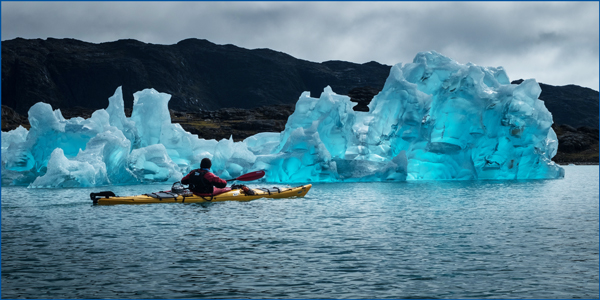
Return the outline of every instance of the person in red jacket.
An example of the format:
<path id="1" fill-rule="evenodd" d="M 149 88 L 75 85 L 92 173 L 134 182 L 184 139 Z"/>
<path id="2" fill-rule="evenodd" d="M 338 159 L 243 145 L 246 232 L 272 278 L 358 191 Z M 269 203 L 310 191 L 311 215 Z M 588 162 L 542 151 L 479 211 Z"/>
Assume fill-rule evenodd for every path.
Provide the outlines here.
<path id="1" fill-rule="evenodd" d="M 194 194 L 204 196 L 211 196 L 220 194 L 231 190 L 231 188 L 226 188 L 227 182 L 209 171 L 212 165 L 210 158 L 205 158 L 201 160 L 200 169 L 195 169 L 181 179 L 181 184 L 188 184 L 190 189 Z"/>

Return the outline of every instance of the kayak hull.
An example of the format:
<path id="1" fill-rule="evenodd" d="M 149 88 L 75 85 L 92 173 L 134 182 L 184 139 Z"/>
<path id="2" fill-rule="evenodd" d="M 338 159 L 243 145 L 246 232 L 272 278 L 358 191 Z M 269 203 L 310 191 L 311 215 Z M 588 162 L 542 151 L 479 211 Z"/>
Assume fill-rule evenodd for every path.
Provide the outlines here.
<path id="1" fill-rule="evenodd" d="M 211 197 L 204 197 L 196 195 L 190 196 L 186 196 L 170 193 L 171 195 L 167 197 L 159 197 L 166 194 L 155 194 L 153 197 L 148 194 L 131 196 L 101 196 L 91 197 L 94 203 L 100 205 L 127 204 L 141 204 L 164 203 L 201 203 L 210 202 L 233 201 L 249 201 L 261 198 L 289 198 L 304 197 L 313 186 L 310 184 L 292 188 L 252 189 L 255 195 L 247 195 L 240 189 L 236 189 Z"/>

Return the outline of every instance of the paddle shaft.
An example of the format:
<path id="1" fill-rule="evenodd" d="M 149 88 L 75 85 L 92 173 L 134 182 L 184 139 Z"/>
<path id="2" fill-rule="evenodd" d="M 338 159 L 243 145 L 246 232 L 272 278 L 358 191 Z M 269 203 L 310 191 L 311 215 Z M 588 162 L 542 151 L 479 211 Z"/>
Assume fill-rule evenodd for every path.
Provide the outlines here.
<path id="1" fill-rule="evenodd" d="M 236 181 L 234 180 L 243 181 L 251 181 L 259 179 L 265 176 L 265 171 L 263 170 L 259 170 L 261 171 L 257 171 L 245 174 L 233 179 L 225 180 L 228 181 Z"/>

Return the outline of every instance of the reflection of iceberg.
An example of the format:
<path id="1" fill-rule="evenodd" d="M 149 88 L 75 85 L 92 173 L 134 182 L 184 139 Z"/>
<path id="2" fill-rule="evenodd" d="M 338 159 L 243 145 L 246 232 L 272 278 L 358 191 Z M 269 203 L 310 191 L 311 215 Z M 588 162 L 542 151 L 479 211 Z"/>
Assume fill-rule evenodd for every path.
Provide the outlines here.
<path id="1" fill-rule="evenodd" d="M 179 124 L 172 124 L 168 109 L 169 95 L 150 89 L 135 93 L 132 118 L 125 117 L 121 87 L 109 100 L 109 108 L 95 112 L 90 119 L 76 118 L 65 120 L 60 112 L 43 103 L 36 104 L 29 111 L 30 131 L 21 127 L 10 132 L 2 132 L 2 184 L 22 184 L 38 187 L 89 186 L 151 182 L 177 181 L 188 171 L 199 166 L 200 160 L 205 157 L 213 159 L 213 171 L 226 179 L 263 168 L 267 173 L 266 180 L 270 182 L 420 180 L 535 179 L 564 177 L 564 170 L 550 160 L 557 151 L 557 137 L 551 128 L 552 116 L 538 98 L 541 90 L 535 80 L 527 80 L 519 85 L 511 85 L 503 69 L 478 67 L 472 64 L 462 65 L 435 52 L 418 53 L 412 64 L 393 66 L 383 89 L 369 105 L 370 112 L 354 112 L 348 97 L 335 94 L 328 86 L 319 98 L 313 98 L 306 92 L 302 94 L 282 133 L 259 133 L 238 143 L 230 139 L 218 141 L 201 139 L 183 130 Z"/>

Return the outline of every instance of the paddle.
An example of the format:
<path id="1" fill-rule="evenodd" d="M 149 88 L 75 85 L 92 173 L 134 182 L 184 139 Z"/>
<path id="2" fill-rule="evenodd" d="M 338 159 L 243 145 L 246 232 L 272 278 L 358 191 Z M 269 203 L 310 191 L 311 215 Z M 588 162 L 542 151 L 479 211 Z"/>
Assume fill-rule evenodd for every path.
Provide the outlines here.
<path id="1" fill-rule="evenodd" d="M 232 181 L 236 180 L 241 181 L 251 181 L 259 179 L 265 176 L 265 171 L 263 170 L 259 170 L 261 171 L 257 171 L 249 173 L 239 176 L 239 177 L 227 180 L 225 181 Z"/>

